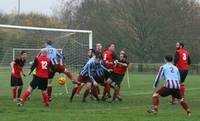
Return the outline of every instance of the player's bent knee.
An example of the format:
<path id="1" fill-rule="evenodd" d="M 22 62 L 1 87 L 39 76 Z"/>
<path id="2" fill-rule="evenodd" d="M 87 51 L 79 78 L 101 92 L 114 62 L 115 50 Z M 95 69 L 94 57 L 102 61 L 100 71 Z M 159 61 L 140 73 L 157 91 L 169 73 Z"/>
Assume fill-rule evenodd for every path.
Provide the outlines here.
<path id="1" fill-rule="evenodd" d="M 180 100 L 180 103 L 185 101 L 184 97 L 183 99 L 182 97 Z"/>
<path id="2" fill-rule="evenodd" d="M 153 97 L 158 97 L 161 96 L 157 93 L 155 93 L 154 92 Z"/>
<path id="3" fill-rule="evenodd" d="M 30 92 L 32 92 L 33 89 L 30 85 L 27 90 Z"/>

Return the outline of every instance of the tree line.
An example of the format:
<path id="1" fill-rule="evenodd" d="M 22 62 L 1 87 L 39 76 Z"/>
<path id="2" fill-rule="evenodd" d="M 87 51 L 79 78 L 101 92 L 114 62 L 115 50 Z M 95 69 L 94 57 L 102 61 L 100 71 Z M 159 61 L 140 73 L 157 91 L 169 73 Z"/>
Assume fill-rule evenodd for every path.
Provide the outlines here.
<path id="1" fill-rule="evenodd" d="M 94 43 L 101 42 L 106 49 L 108 43 L 115 43 L 118 51 L 122 50 L 126 51 L 131 62 L 150 63 L 161 63 L 165 54 L 175 54 L 175 45 L 177 41 L 184 42 L 186 49 L 190 51 L 193 63 L 199 63 L 200 59 L 199 53 L 200 49 L 200 38 L 199 34 L 200 30 L 200 9 L 199 2 L 195 0 L 81 0 L 67 0 L 69 1 L 62 0 L 53 10 L 54 15 L 50 17 L 45 15 L 29 13 L 29 14 L 20 15 L 20 17 L 10 14 L 8 15 L 0 14 L 0 24 L 12 24 L 36 26 L 65 28 L 76 29 L 88 29 L 93 31 L 93 39 Z M 0 32 L 0 41 L 3 35 Z M 0 49 L 0 53 L 4 50 Z"/>

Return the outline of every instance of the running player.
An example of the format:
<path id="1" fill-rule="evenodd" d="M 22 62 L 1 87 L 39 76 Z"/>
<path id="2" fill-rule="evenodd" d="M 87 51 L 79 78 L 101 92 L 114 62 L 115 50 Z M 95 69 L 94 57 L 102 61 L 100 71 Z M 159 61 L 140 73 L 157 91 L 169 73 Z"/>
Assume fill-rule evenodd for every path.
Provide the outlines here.
<path id="1" fill-rule="evenodd" d="M 24 72 L 23 71 L 23 66 L 25 65 L 27 54 L 25 51 L 21 51 L 21 53 L 19 57 L 18 57 L 10 63 L 11 69 L 11 85 L 12 89 L 13 101 L 16 102 L 20 97 L 22 91 L 23 85 L 22 75 L 25 76 Z"/>
<path id="2" fill-rule="evenodd" d="M 181 95 L 184 99 L 185 95 L 185 84 L 184 82 L 187 76 L 188 72 L 189 66 L 191 63 L 190 55 L 189 55 L 188 51 L 184 49 L 184 43 L 180 42 L 177 42 L 176 45 L 177 50 L 176 51 L 174 59 L 174 65 L 179 69 L 180 75 L 181 86 L 180 91 L 181 91 Z M 172 99 L 171 104 L 175 104 L 175 99 L 173 96 Z"/>
<path id="3" fill-rule="evenodd" d="M 30 95 L 32 91 L 38 87 L 38 89 L 40 89 L 42 93 L 43 100 L 46 107 L 50 106 L 49 105 L 48 95 L 46 89 L 47 91 L 48 77 L 49 71 L 50 69 L 55 70 L 55 69 L 51 61 L 47 56 L 47 52 L 48 52 L 46 48 L 42 49 L 41 50 L 41 55 L 36 57 L 33 64 L 32 65 L 30 70 L 28 74 L 31 75 L 31 74 L 35 68 L 36 70 L 36 74 L 30 84 L 23 97 L 20 102 L 19 104 L 18 102 L 18 106 L 23 106 L 25 102 Z"/>
<path id="4" fill-rule="evenodd" d="M 184 98 L 181 96 L 180 91 L 180 76 L 178 68 L 172 64 L 173 58 L 171 55 L 167 55 L 166 57 L 165 55 L 165 60 L 166 64 L 165 64 L 162 66 L 161 66 L 154 83 L 153 86 L 154 93 L 153 96 L 153 109 L 148 110 L 147 112 L 150 113 L 157 114 L 158 110 L 159 102 L 159 97 L 165 97 L 170 95 L 180 100 L 180 103 L 183 108 L 184 108 L 187 113 L 188 117 L 189 115 L 190 117 L 191 113 L 190 109 Z M 156 90 L 157 87 L 159 82 L 162 77 L 163 77 L 164 81 L 164 86 L 162 87 L 158 90 Z"/>

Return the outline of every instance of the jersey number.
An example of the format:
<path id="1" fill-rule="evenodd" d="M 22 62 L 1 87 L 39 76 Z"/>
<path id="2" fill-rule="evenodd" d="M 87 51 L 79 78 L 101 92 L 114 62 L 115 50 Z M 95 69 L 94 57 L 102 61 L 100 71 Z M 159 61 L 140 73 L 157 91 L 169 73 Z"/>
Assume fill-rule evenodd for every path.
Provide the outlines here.
<path id="1" fill-rule="evenodd" d="M 187 58 L 186 57 L 186 53 L 181 54 L 183 55 L 183 58 L 181 58 L 185 61 Z"/>
<path id="2" fill-rule="evenodd" d="M 171 73 L 174 73 L 174 68 L 172 67 L 170 67 Z"/>
<path id="3" fill-rule="evenodd" d="M 47 68 L 47 61 L 41 61 L 42 69 L 46 70 Z"/>

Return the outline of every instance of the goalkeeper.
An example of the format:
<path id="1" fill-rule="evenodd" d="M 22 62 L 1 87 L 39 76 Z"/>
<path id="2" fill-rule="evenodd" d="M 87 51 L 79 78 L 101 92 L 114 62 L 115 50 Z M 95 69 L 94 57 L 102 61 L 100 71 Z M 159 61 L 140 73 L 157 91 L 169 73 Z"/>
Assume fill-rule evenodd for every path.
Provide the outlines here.
<path id="1" fill-rule="evenodd" d="M 56 72 L 61 73 L 62 73 L 66 74 L 69 79 L 74 83 L 76 83 L 76 81 L 74 81 L 74 78 L 71 72 L 63 65 L 64 59 L 64 58 L 56 48 L 52 47 L 52 41 L 48 40 L 45 44 L 48 51 L 48 57 L 51 61 L 55 68 L 55 71 L 50 71 L 49 75 L 48 84 L 47 93 L 48 91 L 49 101 L 53 100 L 52 99 L 51 97 L 52 89 L 52 81 Z M 57 61 L 58 57 L 61 61 L 61 63 L 58 63 L 58 59 Z"/>

